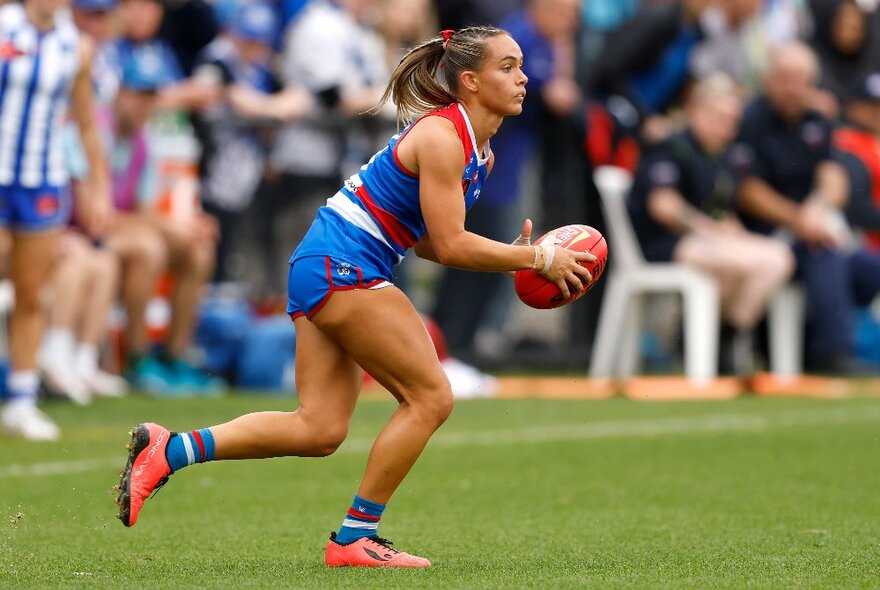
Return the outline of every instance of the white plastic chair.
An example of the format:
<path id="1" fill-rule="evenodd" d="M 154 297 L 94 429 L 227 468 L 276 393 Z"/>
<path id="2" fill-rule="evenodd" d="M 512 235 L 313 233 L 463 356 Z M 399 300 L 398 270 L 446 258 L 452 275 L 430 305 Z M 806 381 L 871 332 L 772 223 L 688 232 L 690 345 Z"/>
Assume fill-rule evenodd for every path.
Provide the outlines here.
<path id="1" fill-rule="evenodd" d="M 709 275 L 686 265 L 670 263 L 646 263 L 632 227 L 626 205 L 626 198 L 632 182 L 630 173 L 621 168 L 602 166 L 595 171 L 594 176 L 608 226 L 609 253 L 613 260 L 607 282 L 589 372 L 593 378 L 630 377 L 635 371 L 640 352 L 639 340 L 642 312 L 647 294 L 668 292 L 682 293 L 684 325 L 685 374 L 697 387 L 716 379 L 720 324 L 718 287 L 715 279 Z"/>
<path id="2" fill-rule="evenodd" d="M 805 295 L 803 289 L 795 284 L 791 283 L 772 298 L 769 306 L 767 319 L 768 323 L 770 358 L 770 369 L 774 376 L 783 380 L 792 379 L 801 375 L 803 368 L 803 338 L 805 311 Z"/>

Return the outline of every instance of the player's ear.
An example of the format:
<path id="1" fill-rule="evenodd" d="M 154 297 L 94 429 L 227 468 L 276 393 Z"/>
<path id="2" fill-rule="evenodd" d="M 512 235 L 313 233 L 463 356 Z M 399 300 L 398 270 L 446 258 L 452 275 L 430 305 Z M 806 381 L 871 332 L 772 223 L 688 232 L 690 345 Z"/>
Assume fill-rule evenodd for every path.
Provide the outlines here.
<path id="1" fill-rule="evenodd" d="M 459 78 L 461 87 L 466 89 L 472 92 L 477 93 L 479 89 L 479 83 L 477 79 L 476 73 L 470 70 L 465 70 L 460 74 Z"/>

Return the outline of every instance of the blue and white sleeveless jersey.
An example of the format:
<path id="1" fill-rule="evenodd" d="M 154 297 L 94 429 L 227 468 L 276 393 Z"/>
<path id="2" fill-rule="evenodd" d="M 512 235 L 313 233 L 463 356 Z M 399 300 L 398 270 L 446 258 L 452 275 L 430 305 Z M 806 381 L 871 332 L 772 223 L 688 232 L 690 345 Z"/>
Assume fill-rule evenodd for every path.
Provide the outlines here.
<path id="1" fill-rule="evenodd" d="M 59 187 L 67 184 L 68 174 L 63 158 L 61 132 L 71 85 L 81 66 L 78 31 L 70 20 L 56 14 L 54 28 L 44 32 L 38 31 L 27 18 L 22 5 L 16 3 L 0 6 L 0 186 L 18 186 L 28 188 L 47 186 Z"/>
<path id="2" fill-rule="evenodd" d="M 434 111 L 417 120 L 391 139 L 388 145 L 379 152 L 358 172 L 345 181 L 342 189 L 328 201 L 326 207 L 351 225 L 364 231 L 349 234 L 359 236 L 358 240 L 377 242 L 392 252 L 398 263 L 402 259 L 406 251 L 427 233 L 419 199 L 419 177 L 404 167 L 397 156 L 397 145 L 406 134 L 425 117 L 438 116 L 448 119 L 454 124 L 463 145 L 462 174 L 462 191 L 466 209 L 470 208 L 479 196 L 486 175 L 490 151 L 488 145 L 483 154 L 478 153 L 474 132 L 465 110 L 460 104 L 454 104 L 439 110 Z M 305 254 L 308 246 L 298 253 Z"/>

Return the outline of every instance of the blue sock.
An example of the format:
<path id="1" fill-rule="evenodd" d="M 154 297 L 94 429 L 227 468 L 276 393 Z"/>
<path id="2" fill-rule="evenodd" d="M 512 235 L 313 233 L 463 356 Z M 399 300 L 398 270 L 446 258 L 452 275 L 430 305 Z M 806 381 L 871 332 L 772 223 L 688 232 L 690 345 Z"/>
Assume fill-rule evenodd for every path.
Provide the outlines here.
<path id="1" fill-rule="evenodd" d="M 355 495 L 352 505 L 348 511 L 341 527 L 336 536 L 336 542 L 345 545 L 364 537 L 377 536 L 378 525 L 382 514 L 387 505 L 372 502 Z"/>
<path id="2" fill-rule="evenodd" d="M 215 453 L 214 439 L 210 429 L 206 428 L 185 433 L 178 433 L 169 440 L 166 450 L 166 457 L 172 472 L 189 465 L 213 460 Z"/>
<path id="3" fill-rule="evenodd" d="M 20 401 L 24 401 L 36 404 L 38 395 L 39 381 L 39 377 L 36 370 L 27 370 L 23 371 L 11 371 L 8 375 L 6 382 L 6 402 Z"/>

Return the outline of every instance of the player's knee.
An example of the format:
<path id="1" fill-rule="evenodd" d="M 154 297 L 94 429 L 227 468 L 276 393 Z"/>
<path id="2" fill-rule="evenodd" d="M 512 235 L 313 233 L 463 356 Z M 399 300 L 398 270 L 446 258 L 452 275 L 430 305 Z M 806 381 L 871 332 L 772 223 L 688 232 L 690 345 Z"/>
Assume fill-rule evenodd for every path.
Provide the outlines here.
<path id="1" fill-rule="evenodd" d="M 448 384 L 433 391 L 430 395 L 422 396 L 417 403 L 412 404 L 414 408 L 423 419 L 438 427 L 443 424 L 450 415 L 454 406 L 454 398 L 451 389 Z"/>
<path id="2" fill-rule="evenodd" d="M 28 314 L 38 314 L 42 313 L 42 302 L 40 286 L 35 281 L 23 280 L 15 283 L 15 302 L 14 311 L 19 313 Z"/>
<path id="3" fill-rule="evenodd" d="M 317 457 L 322 457 L 332 455 L 344 441 L 348 433 L 348 429 L 347 425 L 335 425 L 324 429 L 316 436 L 313 448 L 313 454 Z"/>

